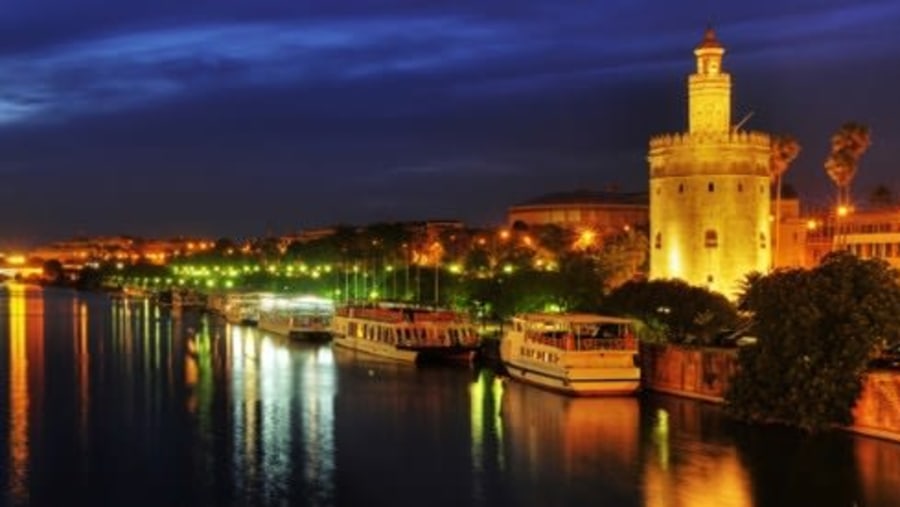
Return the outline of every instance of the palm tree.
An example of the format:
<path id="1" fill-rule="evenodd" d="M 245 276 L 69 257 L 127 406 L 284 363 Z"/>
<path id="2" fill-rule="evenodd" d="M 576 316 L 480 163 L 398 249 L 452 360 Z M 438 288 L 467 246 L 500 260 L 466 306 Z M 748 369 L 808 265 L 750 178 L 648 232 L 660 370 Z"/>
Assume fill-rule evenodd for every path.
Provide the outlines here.
<path id="1" fill-rule="evenodd" d="M 829 177 L 833 180 L 837 187 L 838 193 L 837 203 L 839 216 L 848 212 L 850 201 L 850 186 L 858 168 L 859 159 L 867 150 L 871 144 L 870 132 L 868 127 L 854 122 L 847 122 L 831 137 L 831 152 L 825 163 L 825 170 Z M 839 221 L 837 233 L 839 244 L 841 239 L 841 226 Z"/>
<path id="2" fill-rule="evenodd" d="M 782 186 L 783 175 L 799 154 L 801 147 L 795 138 L 791 136 L 773 136 L 771 141 L 770 164 L 770 176 L 774 181 L 776 189 L 775 228 L 774 234 L 773 263 L 777 261 L 781 239 L 780 235 Z"/>
<path id="3" fill-rule="evenodd" d="M 831 152 L 825 163 L 826 172 L 835 183 L 838 189 L 838 206 L 847 206 L 850 202 L 850 186 L 858 168 L 859 160 L 871 145 L 870 133 L 869 128 L 861 124 L 853 122 L 847 122 L 831 137 Z"/>

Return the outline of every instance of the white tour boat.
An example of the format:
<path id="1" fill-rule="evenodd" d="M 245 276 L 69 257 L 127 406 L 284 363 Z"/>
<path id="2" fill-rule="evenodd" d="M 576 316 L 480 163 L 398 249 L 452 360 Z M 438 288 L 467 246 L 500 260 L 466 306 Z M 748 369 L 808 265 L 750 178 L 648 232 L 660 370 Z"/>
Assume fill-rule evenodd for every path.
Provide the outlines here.
<path id="1" fill-rule="evenodd" d="M 261 295 L 252 293 L 242 294 L 227 294 L 221 312 L 227 322 L 231 324 L 240 325 L 258 325 L 260 318 L 260 313 Z"/>
<path id="2" fill-rule="evenodd" d="M 631 320 L 590 314 L 556 314 L 535 313 L 516 316 L 504 334 L 500 346 L 501 361 L 512 378 L 566 394 L 583 396 L 632 394 L 639 388 L 640 380 L 637 343 Z"/>
<path id="3" fill-rule="evenodd" d="M 264 296 L 260 299 L 258 327 L 263 330 L 286 336 L 292 336 L 304 339 L 314 340 L 329 339 L 331 335 L 331 325 L 334 312 L 334 305 L 331 300 L 312 296 L 289 297 L 285 296 Z"/>
<path id="4" fill-rule="evenodd" d="M 412 362 L 422 359 L 442 359 L 471 361 L 480 344 L 480 339 L 475 328 L 463 314 L 450 311 L 440 311 L 408 307 L 380 307 L 348 306 L 338 309 L 335 315 L 333 329 L 335 345 L 393 359 Z"/>

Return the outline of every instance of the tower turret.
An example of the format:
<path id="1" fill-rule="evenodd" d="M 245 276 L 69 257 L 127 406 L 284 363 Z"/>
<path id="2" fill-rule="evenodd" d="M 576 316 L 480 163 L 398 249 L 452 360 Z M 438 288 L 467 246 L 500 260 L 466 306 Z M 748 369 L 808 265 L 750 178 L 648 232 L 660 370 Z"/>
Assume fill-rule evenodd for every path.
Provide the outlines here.
<path id="1" fill-rule="evenodd" d="M 697 66 L 694 74 L 690 75 L 688 79 L 689 119 L 689 133 L 727 133 L 730 129 L 731 99 L 731 86 L 730 75 L 722 71 L 722 60 L 725 50 L 716 37 L 714 30 L 710 27 L 706 31 L 703 39 L 694 51 Z"/>

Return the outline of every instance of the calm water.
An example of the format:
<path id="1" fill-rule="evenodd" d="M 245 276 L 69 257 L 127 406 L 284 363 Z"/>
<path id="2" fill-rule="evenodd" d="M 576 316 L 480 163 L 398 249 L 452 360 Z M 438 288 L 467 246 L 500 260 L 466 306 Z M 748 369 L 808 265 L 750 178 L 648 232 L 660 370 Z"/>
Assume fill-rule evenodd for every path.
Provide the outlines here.
<path id="1" fill-rule="evenodd" d="M 10 287 L 0 290 L 0 504 L 63 505 L 472 505 L 573 505 L 730 506 L 753 505 L 879 506 L 900 505 L 900 445 L 841 433 L 808 439 L 791 432 L 746 427 L 729 423 L 715 406 L 667 397 L 616 399 L 569 399 L 504 380 L 487 368 L 413 366 L 375 360 L 321 345 L 295 343 L 198 315 L 173 316 L 143 301 L 111 302 L 103 296 Z"/>

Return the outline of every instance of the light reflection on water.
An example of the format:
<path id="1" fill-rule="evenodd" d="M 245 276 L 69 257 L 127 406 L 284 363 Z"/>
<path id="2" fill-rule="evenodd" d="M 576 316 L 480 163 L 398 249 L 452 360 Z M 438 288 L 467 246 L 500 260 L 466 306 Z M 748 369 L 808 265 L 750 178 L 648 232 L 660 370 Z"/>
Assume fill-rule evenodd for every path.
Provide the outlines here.
<path id="1" fill-rule="evenodd" d="M 900 444 L 836 433 L 807 439 L 789 431 L 743 427 L 727 421 L 716 406 L 669 397 L 571 399 L 510 381 L 490 370 L 456 366 L 413 366 L 320 345 L 298 343 L 194 313 L 174 314 L 145 299 L 109 302 L 105 297 L 10 286 L 0 292 L 0 464 L 1 504 L 212 505 L 645 505 L 649 506 L 840 505 L 900 505 Z"/>

